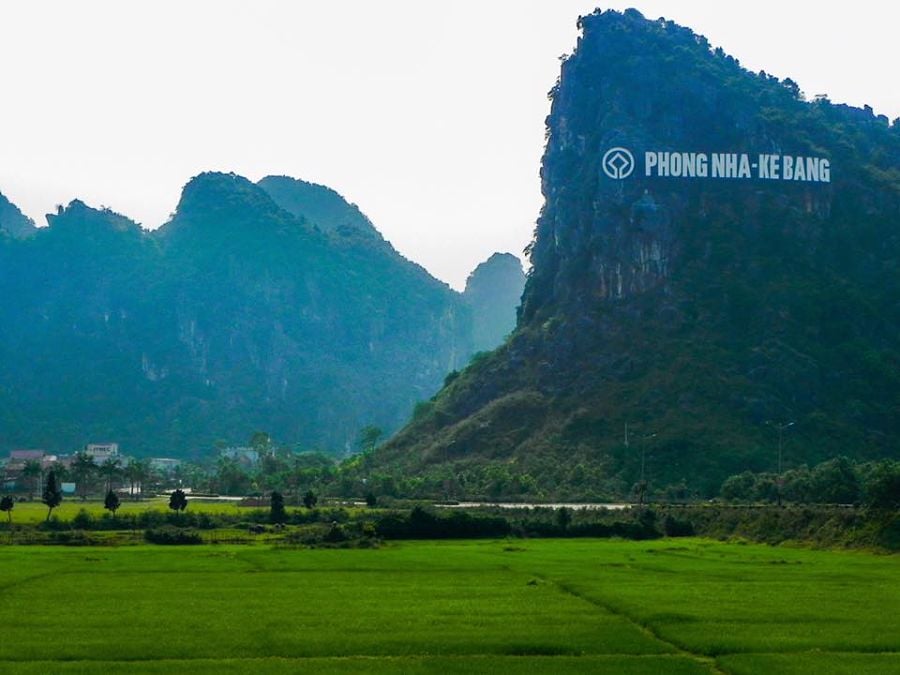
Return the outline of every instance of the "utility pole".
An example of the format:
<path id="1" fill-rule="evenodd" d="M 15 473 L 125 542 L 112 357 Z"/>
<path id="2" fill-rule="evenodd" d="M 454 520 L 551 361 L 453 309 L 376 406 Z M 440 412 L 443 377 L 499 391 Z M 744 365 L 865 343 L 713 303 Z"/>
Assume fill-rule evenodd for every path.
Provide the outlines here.
<path id="1" fill-rule="evenodd" d="M 643 435 L 639 438 L 641 451 L 640 479 L 638 484 L 639 506 L 643 506 L 645 493 L 647 488 L 647 483 L 645 479 L 645 458 L 647 441 L 657 435 L 656 433 Z"/>

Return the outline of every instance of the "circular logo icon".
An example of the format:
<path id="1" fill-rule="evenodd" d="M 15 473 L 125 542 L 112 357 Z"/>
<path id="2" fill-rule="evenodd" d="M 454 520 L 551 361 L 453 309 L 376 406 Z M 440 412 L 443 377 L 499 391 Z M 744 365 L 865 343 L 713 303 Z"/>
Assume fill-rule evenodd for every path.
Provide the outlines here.
<path id="1" fill-rule="evenodd" d="M 613 147 L 606 152 L 602 159 L 602 169 L 607 176 L 615 180 L 621 180 L 630 176 L 634 169 L 635 165 L 634 157 L 628 149 L 621 147 Z"/>

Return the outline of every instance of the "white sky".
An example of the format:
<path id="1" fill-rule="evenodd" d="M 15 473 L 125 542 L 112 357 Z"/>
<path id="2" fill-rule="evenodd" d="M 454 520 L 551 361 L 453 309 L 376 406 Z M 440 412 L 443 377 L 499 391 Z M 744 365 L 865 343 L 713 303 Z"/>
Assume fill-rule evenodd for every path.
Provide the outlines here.
<path id="1" fill-rule="evenodd" d="M 575 0 L 359 0 L 147 1 L 1 0 L 0 13 L 0 190 L 40 224 L 54 205 L 78 197 L 95 206 L 106 205 L 152 228 L 160 226 L 176 205 L 183 183 L 202 170 L 234 171 L 254 180 L 268 174 L 286 174 L 331 186 L 359 205 L 400 251 L 459 289 L 470 270 L 496 250 L 520 254 L 530 238 L 541 203 L 538 172 L 550 89 L 558 73 L 558 56 L 574 48 L 577 15 L 591 12 L 595 2 Z M 847 3 L 697 0 L 602 3 L 605 9 L 635 6 L 651 19 L 662 15 L 691 27 L 753 69 L 796 80 L 807 94 L 828 93 L 833 101 L 870 106 L 893 119 L 900 116 L 900 5 L 879 0 Z"/>

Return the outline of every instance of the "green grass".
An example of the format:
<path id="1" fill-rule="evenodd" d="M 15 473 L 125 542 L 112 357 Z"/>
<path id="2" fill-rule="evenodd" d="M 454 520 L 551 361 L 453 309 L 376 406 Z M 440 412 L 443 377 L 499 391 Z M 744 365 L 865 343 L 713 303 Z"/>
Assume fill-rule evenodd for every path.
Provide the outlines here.
<path id="1" fill-rule="evenodd" d="M 717 672 L 900 672 L 900 571 L 896 557 L 716 543 L 700 540 L 633 542 L 601 540 L 541 540 L 537 541 L 415 542 L 388 545 L 381 549 L 311 550 L 258 546 L 82 548 L 0 547 L 0 673 L 100 673 L 124 667 L 133 672 L 399 672 L 408 673 L 517 672 L 704 673 Z"/>
<path id="2" fill-rule="evenodd" d="M 109 673 L 124 668 L 129 672 L 170 674 L 182 672 L 215 674 L 266 673 L 293 675 L 299 672 L 367 675 L 374 672 L 401 673 L 405 675 L 431 674 L 444 675 L 467 675 L 473 673 L 489 673 L 493 675 L 518 675 L 530 671 L 560 675 L 591 673 L 608 673 L 612 675 L 643 675 L 664 673 L 668 675 L 706 675 L 710 670 L 685 657 L 673 656 L 658 657 L 654 656 L 508 657 L 486 656 L 462 657 L 345 657 L 290 659 L 285 658 L 168 660 L 123 663 L 119 662 L 43 662 L 3 664 L 4 672 L 11 675 L 79 674 Z"/>
<path id="3" fill-rule="evenodd" d="M 53 510 L 53 516 L 63 521 L 70 521 L 82 508 L 96 518 L 108 513 L 105 509 L 102 501 L 92 500 L 83 502 L 76 498 L 66 498 L 60 506 Z M 33 524 L 43 522 L 47 517 L 47 507 L 38 500 L 28 502 L 17 502 L 12 513 L 14 524 Z M 239 515 L 254 510 L 246 507 L 238 507 L 234 502 L 205 502 L 189 499 L 188 509 L 194 512 L 217 514 Z M 168 498 L 149 498 L 141 501 L 122 501 L 118 514 L 121 515 L 138 513 L 150 510 L 168 512 Z"/>
<path id="4" fill-rule="evenodd" d="M 238 506 L 234 501 L 204 501 L 200 498 L 189 497 L 187 512 L 214 515 L 231 515 L 246 519 L 255 512 L 269 513 L 268 507 L 263 508 Z M 96 518 L 101 517 L 109 512 L 105 510 L 102 500 L 92 499 L 83 502 L 79 499 L 70 497 L 65 499 L 60 506 L 53 510 L 53 516 L 64 522 L 70 521 L 83 509 Z M 43 523 L 47 517 L 47 507 L 37 499 L 29 502 L 17 502 L 12 513 L 12 521 L 14 525 Z M 169 514 L 168 497 L 149 497 L 139 501 L 122 500 L 118 515 L 135 514 L 147 511 L 156 511 Z M 350 506 L 334 505 L 334 508 L 344 508 L 350 516 L 372 509 Z M 306 508 L 287 505 L 288 514 L 297 511 L 306 512 Z M 319 508 L 324 509 L 332 508 L 331 503 L 319 503 Z M 6 514 L 0 515 L 0 525 L 6 525 Z"/>
<path id="5" fill-rule="evenodd" d="M 755 675 L 759 673 L 776 673 L 780 675 L 801 675 L 809 673 L 820 675 L 886 675 L 900 673 L 900 655 L 896 653 L 878 653 L 874 654 L 858 653 L 809 652 L 798 654 L 760 654 L 723 656 L 719 660 L 720 665 L 735 675 Z"/>

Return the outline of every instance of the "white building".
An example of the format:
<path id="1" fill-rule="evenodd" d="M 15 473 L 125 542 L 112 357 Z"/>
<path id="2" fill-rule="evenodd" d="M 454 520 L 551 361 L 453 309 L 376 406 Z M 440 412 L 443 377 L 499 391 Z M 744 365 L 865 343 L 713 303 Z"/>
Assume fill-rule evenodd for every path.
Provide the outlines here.
<path id="1" fill-rule="evenodd" d="M 90 443 L 85 446 L 85 453 L 93 458 L 96 464 L 100 465 L 109 459 L 120 459 L 118 443 Z"/>

